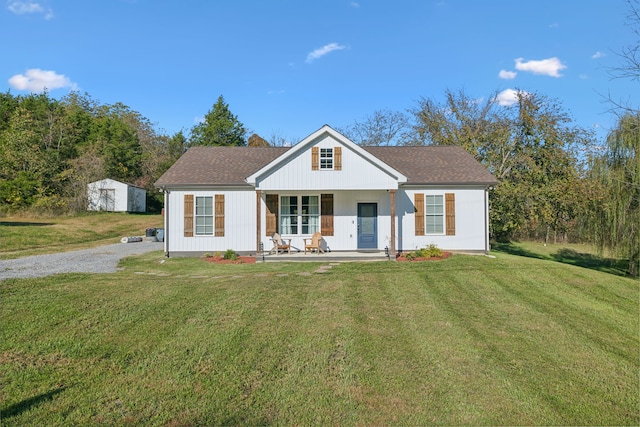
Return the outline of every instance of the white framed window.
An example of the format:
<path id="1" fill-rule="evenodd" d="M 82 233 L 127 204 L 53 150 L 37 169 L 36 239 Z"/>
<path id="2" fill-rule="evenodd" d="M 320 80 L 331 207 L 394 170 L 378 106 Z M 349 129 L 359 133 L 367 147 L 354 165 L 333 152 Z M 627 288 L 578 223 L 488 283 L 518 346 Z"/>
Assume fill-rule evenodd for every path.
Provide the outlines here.
<path id="1" fill-rule="evenodd" d="M 426 234 L 444 234 L 444 200 L 443 195 L 425 195 L 425 230 Z"/>
<path id="2" fill-rule="evenodd" d="M 280 234 L 298 234 L 298 196 L 281 196 L 280 217 Z"/>
<path id="3" fill-rule="evenodd" d="M 213 235 L 214 231 L 213 197 L 209 196 L 195 197 L 195 235 Z"/>
<path id="4" fill-rule="evenodd" d="M 312 234 L 319 231 L 319 196 L 302 196 L 301 220 L 302 230 L 302 234 Z"/>
<path id="5" fill-rule="evenodd" d="M 320 169 L 330 170 L 334 169 L 334 159 L 333 148 L 320 148 Z"/>
<path id="6" fill-rule="evenodd" d="M 319 196 L 315 195 L 305 195 L 301 196 L 281 196 L 280 203 L 280 234 L 285 235 L 312 234 L 320 230 L 320 209 Z"/>

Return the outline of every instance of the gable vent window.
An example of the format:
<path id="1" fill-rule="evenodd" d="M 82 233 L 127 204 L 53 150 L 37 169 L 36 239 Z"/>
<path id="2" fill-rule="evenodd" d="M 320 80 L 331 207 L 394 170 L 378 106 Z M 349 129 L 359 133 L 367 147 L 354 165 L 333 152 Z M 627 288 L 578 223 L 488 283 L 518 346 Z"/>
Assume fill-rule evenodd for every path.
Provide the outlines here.
<path id="1" fill-rule="evenodd" d="M 320 169 L 333 169 L 334 165 L 334 161 L 333 150 L 332 148 L 321 148 L 320 151 Z"/>
<path id="2" fill-rule="evenodd" d="M 325 170 L 342 171 L 342 147 L 338 146 L 331 148 L 321 148 L 314 146 L 311 150 L 311 169 L 315 171 L 320 170 Z"/>

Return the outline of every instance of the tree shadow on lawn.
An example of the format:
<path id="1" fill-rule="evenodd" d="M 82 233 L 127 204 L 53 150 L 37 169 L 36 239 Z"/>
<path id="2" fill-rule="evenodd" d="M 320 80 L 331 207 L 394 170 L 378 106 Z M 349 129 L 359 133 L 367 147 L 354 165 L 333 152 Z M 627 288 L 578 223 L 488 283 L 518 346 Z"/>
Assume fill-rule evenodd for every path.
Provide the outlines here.
<path id="1" fill-rule="evenodd" d="M 491 249 L 497 251 L 519 256 L 534 258 L 539 259 L 544 259 L 549 260 L 550 258 L 538 253 L 533 252 L 509 242 L 505 243 L 501 243 L 493 242 L 491 245 Z"/>
<path id="2" fill-rule="evenodd" d="M 0 226 L 20 227 L 21 226 L 33 226 L 37 227 L 44 226 L 50 226 L 54 225 L 53 223 L 37 222 L 18 222 L 0 221 Z"/>
<path id="3" fill-rule="evenodd" d="M 46 401 L 52 400 L 54 396 L 66 390 L 66 386 L 62 386 L 64 387 L 57 388 L 33 397 L 22 401 L 15 404 L 7 407 L 0 410 L 1 415 L 4 419 L 18 415 Z"/>
<path id="4" fill-rule="evenodd" d="M 551 255 L 553 259 L 559 262 L 570 264 L 603 272 L 620 276 L 627 276 L 626 269 L 627 261 L 622 259 L 604 258 L 586 253 L 580 253 L 572 249 L 567 248 L 563 248 Z"/>
<path id="5" fill-rule="evenodd" d="M 548 256 L 530 251 L 524 248 L 510 242 L 508 243 L 492 243 L 492 249 L 502 252 L 514 255 L 546 260 L 550 260 L 603 272 L 619 276 L 627 276 L 626 271 L 627 261 L 622 259 L 605 258 L 587 253 L 581 253 L 569 248 L 561 248 L 555 253 Z"/>

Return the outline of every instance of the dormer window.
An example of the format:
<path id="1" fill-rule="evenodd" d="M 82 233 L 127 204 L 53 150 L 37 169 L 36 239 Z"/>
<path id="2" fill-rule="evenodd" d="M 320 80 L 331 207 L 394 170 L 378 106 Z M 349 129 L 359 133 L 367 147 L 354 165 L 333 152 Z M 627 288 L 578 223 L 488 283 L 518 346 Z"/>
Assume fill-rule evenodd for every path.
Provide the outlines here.
<path id="1" fill-rule="evenodd" d="M 331 148 L 321 148 L 320 151 L 320 169 L 333 169 L 334 161 L 333 153 L 333 149 Z"/>

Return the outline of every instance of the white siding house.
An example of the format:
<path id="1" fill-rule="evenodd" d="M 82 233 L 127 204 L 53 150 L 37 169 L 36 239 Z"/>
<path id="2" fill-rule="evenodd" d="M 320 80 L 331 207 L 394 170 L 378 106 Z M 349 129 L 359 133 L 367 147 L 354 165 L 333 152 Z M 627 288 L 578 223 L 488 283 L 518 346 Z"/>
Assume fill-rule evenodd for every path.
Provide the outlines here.
<path id="1" fill-rule="evenodd" d="M 290 241 L 294 250 L 303 248 L 303 240 L 320 231 L 330 251 L 410 251 L 433 244 L 444 250 L 488 252 L 488 188 L 498 182 L 485 168 L 460 147 L 360 147 L 327 125 L 291 147 L 192 147 L 154 184 L 165 193 L 165 251 L 168 256 L 188 256 L 231 249 L 243 253 L 257 253 L 262 245 L 266 250 L 271 247 L 270 237 L 276 232 Z"/>
<path id="2" fill-rule="evenodd" d="M 146 212 L 146 190 L 136 186 L 107 178 L 102 180 L 96 181 L 87 185 L 88 210 L 93 211 L 132 212 Z"/>

